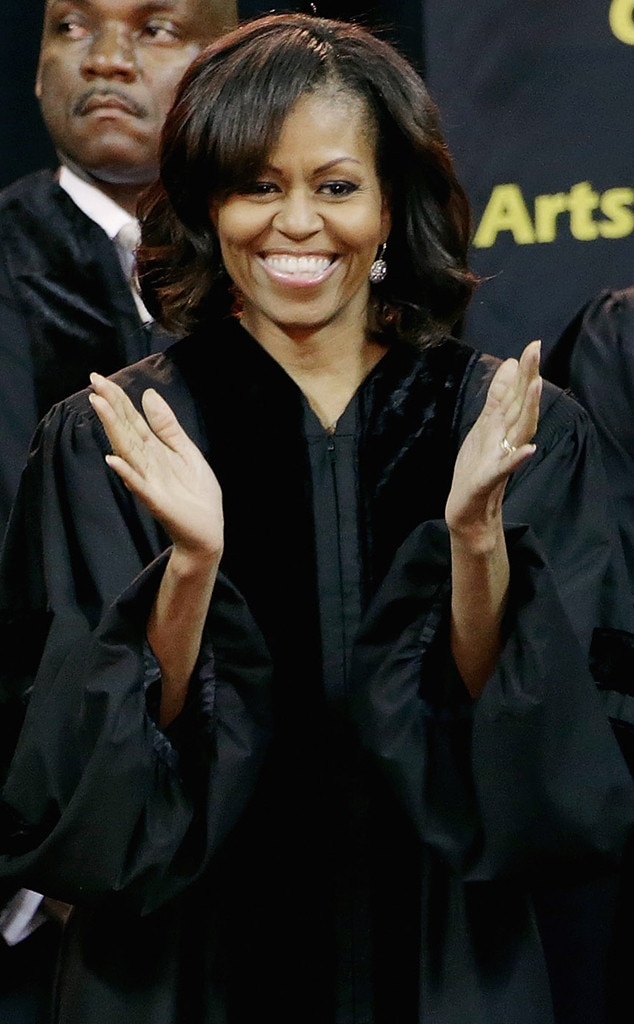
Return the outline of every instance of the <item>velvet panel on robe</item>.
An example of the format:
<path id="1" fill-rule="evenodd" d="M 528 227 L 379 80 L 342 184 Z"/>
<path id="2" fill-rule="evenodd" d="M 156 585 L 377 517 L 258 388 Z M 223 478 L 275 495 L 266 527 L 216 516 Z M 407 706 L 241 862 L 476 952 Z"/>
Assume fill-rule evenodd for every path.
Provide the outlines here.
<path id="1" fill-rule="evenodd" d="M 144 640 L 147 611 L 162 571 L 166 538 L 105 465 L 106 440 L 84 393 L 55 408 L 38 434 L 9 532 L 0 579 L 4 694 L 17 705 L 29 696 L 27 715 L 3 791 L 1 877 L 76 903 L 60 977 L 59 1021 L 244 1024 L 267 1014 L 281 1024 L 342 1024 L 329 989 L 332 881 L 342 810 L 336 755 L 341 733 L 362 768 L 368 871 L 373 890 L 376 986 L 374 1013 L 357 1024 L 537 1024 L 598 1024 L 600 1017 L 566 1017 L 551 994 L 557 987 L 531 896 L 536 886 L 576 876 L 583 885 L 610 875 L 630 834 L 634 811 L 631 780 L 586 661 L 595 627 L 614 653 L 600 683 L 625 720 L 633 700 L 622 672 L 630 652 L 621 555 L 611 531 L 595 436 L 582 409 L 555 389 L 546 388 L 535 456 L 509 483 L 505 507 L 513 575 L 503 652 L 481 699 L 473 707 L 451 667 L 447 644 L 449 560 L 442 515 L 458 443 L 477 415 L 493 363 L 450 341 L 422 355 L 396 344 L 361 387 L 358 465 L 365 610 L 354 657 L 354 687 L 335 722 L 324 701 L 321 680 L 311 507 L 300 395 L 290 378 L 236 325 L 216 326 L 117 376 L 136 403 L 147 385 L 162 392 L 219 476 L 225 501 L 226 551 L 189 704 L 167 733 L 160 733 L 151 717 L 155 671 Z"/>

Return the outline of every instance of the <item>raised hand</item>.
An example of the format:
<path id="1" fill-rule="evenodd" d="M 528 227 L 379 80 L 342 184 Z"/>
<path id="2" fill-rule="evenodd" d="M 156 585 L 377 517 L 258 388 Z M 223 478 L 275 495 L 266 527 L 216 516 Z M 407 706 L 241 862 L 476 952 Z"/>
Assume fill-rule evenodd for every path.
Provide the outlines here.
<path id="1" fill-rule="evenodd" d="M 91 403 L 103 425 L 113 450 L 106 458 L 109 465 L 163 526 L 176 547 L 186 552 L 219 559 L 223 544 L 223 523 L 221 490 L 214 474 L 201 453 L 182 428 L 167 402 L 152 388 L 143 393 L 142 404 L 145 417 L 139 413 L 123 390 L 113 381 L 93 372 L 90 379 L 95 393 L 90 395 Z"/>
<path id="2" fill-rule="evenodd" d="M 147 637 L 161 668 L 160 724 L 167 725 L 180 713 L 187 697 L 189 682 L 197 660 L 209 605 L 223 548 L 223 520 L 221 491 L 214 474 L 199 450 L 183 430 L 170 407 L 153 388 L 146 390 L 142 397 L 143 416 L 136 409 L 123 390 L 112 381 L 93 372 L 90 379 L 95 393 L 90 395 L 90 401 L 106 432 L 113 450 L 105 459 L 127 486 L 160 522 L 174 544 L 158 589 L 147 625 Z"/>
<path id="3" fill-rule="evenodd" d="M 483 410 L 461 446 L 455 465 L 451 490 L 446 505 L 446 520 L 450 531 L 465 535 L 472 534 L 475 542 L 481 532 L 487 533 L 501 513 L 501 506 L 507 479 L 536 449 L 531 440 L 537 428 L 542 381 L 539 373 L 540 341 L 532 341 L 524 350 L 519 360 L 507 359 L 498 368 L 490 385 Z"/>
<path id="4" fill-rule="evenodd" d="M 500 365 L 490 385 L 483 410 L 462 444 L 455 465 L 452 485 L 446 505 L 446 520 L 449 527 L 452 565 L 451 644 L 455 664 L 470 694 L 475 698 L 480 694 L 492 671 L 499 653 L 501 624 L 506 604 L 510 575 L 501 511 L 504 491 L 509 475 L 536 450 L 531 441 L 537 428 L 541 387 L 539 371 L 540 342 L 527 345 L 519 360 L 508 359 Z"/>

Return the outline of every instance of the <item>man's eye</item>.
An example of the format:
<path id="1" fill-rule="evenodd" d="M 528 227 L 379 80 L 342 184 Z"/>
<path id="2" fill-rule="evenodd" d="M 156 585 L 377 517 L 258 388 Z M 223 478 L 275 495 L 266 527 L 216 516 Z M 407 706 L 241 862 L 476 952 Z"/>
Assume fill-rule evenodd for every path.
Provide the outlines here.
<path id="1" fill-rule="evenodd" d="M 151 22 L 144 26 L 142 34 L 147 37 L 153 42 L 162 43 L 172 43 L 180 38 L 179 32 L 174 24 L 170 22 Z"/>
<path id="2" fill-rule="evenodd" d="M 81 39 L 87 34 L 88 30 L 86 26 L 77 18 L 73 17 L 66 17 L 56 24 L 56 32 L 61 35 L 71 39 Z"/>
<path id="3" fill-rule="evenodd" d="M 319 193 L 339 198 L 348 196 L 358 190 L 358 185 L 352 182 L 343 180 L 329 181 L 319 186 Z"/>

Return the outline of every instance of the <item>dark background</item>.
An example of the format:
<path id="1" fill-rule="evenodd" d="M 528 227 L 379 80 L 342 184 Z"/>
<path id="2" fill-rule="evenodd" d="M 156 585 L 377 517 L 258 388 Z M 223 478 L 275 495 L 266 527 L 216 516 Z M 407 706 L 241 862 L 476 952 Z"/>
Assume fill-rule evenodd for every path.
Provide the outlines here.
<path id="1" fill-rule="evenodd" d="M 482 0 L 469 4 L 461 0 L 388 0 L 373 4 L 361 2 L 333 3 L 317 0 L 321 16 L 355 18 L 380 30 L 418 65 L 441 108 L 445 132 L 474 209 L 474 228 L 478 227 L 495 187 L 512 184 L 524 205 L 529 224 L 534 221 L 536 196 L 568 195 L 573 186 L 586 181 L 599 197 L 611 189 L 623 189 L 631 219 L 618 238 L 598 237 L 584 240 L 573 237 L 567 212 L 558 215 L 552 241 L 519 241 L 508 228 L 497 231 L 493 245 L 472 248 L 472 265 L 483 279 L 463 328 L 463 337 L 477 346 L 501 355 L 516 354 L 532 337 L 541 337 L 547 350 L 579 306 L 601 288 L 634 284 L 634 35 L 634 0 Z M 40 32 L 41 0 L 2 0 L 5 30 L 0 36 L 0 187 L 31 170 L 56 163 L 32 94 Z M 270 11 L 274 4 L 243 0 L 239 7 L 243 19 Z M 310 4 L 277 4 L 275 10 L 309 9 Z M 598 224 L 607 220 L 599 209 L 591 215 Z"/>

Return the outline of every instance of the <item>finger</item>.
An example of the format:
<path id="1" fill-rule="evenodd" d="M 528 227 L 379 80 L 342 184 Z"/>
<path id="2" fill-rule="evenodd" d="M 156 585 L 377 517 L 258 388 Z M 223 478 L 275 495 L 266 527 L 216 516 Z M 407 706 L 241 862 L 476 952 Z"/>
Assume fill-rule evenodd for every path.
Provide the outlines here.
<path id="1" fill-rule="evenodd" d="M 109 404 L 123 416 L 130 414 L 134 408 L 129 398 L 125 392 L 115 381 L 96 372 L 92 372 L 89 376 L 91 385 L 95 393 L 107 400 Z"/>
<path id="2" fill-rule="evenodd" d="M 530 370 L 531 375 L 539 371 L 539 367 L 541 355 L 541 339 L 535 339 L 526 345 L 520 357 L 520 367 L 525 367 Z"/>
<path id="3" fill-rule="evenodd" d="M 516 385 L 518 394 L 524 397 L 533 381 L 539 377 L 539 369 L 541 345 L 541 341 L 537 340 L 527 345 L 521 355 L 518 366 L 518 377 Z"/>
<path id="4" fill-rule="evenodd" d="M 524 405 L 531 382 L 539 378 L 539 352 L 540 342 L 536 341 L 526 346 L 519 361 L 511 359 L 505 360 L 498 370 L 496 377 L 498 409 L 502 419 L 504 435 L 511 441 L 511 435 L 521 419 Z M 522 438 L 519 431 L 513 437 L 512 443 L 521 443 L 525 438 L 522 431 Z"/>
<path id="5" fill-rule="evenodd" d="M 127 421 L 122 421 L 103 396 L 91 394 L 89 400 L 103 426 L 109 441 L 113 453 L 118 455 L 140 470 L 145 465 L 146 459 L 145 447 L 146 443 Z"/>
<path id="6" fill-rule="evenodd" d="M 147 389 L 142 395 L 142 406 L 149 426 L 158 439 L 173 451 L 182 455 L 186 454 L 189 449 L 193 447 L 193 443 L 180 424 L 176 416 L 167 401 L 157 392 L 153 389 Z"/>
<path id="7" fill-rule="evenodd" d="M 507 436 L 512 436 L 514 444 L 518 446 L 530 442 L 536 432 L 539 420 L 540 402 L 542 387 L 542 380 L 539 376 L 529 382 L 519 416 L 513 428 Z"/>
<path id="8" fill-rule="evenodd" d="M 538 339 L 526 346 L 520 358 L 516 379 L 513 383 L 512 396 L 505 410 L 504 419 L 505 435 L 511 444 L 517 446 L 529 442 L 536 431 L 539 413 L 539 402 L 542 385 L 539 368 L 541 343 Z"/>
<path id="9" fill-rule="evenodd" d="M 504 411 L 512 397 L 511 393 L 514 380 L 517 374 L 518 365 L 518 361 L 512 357 L 503 361 L 498 367 L 493 377 L 487 393 L 487 402 L 495 409 L 500 409 Z"/>
<path id="10" fill-rule="evenodd" d="M 135 470 L 133 466 L 123 458 L 114 454 L 106 454 L 105 460 L 109 467 L 114 470 L 121 479 L 127 488 L 147 504 L 145 478 Z"/>
<path id="11" fill-rule="evenodd" d="M 142 416 L 136 411 L 127 397 L 118 387 L 102 389 L 98 381 L 99 391 L 89 395 L 89 399 L 103 426 L 113 451 L 130 461 L 136 463 L 139 468 L 144 464 L 146 459 L 145 448 L 151 433 Z"/>
<path id="12" fill-rule="evenodd" d="M 169 532 L 165 517 L 170 507 L 170 492 L 161 486 L 157 487 L 151 476 L 140 473 L 128 462 L 119 456 L 112 454 L 108 454 L 104 457 L 109 467 L 116 472 L 130 492 L 145 505 L 149 512 L 165 525 Z"/>
<path id="13" fill-rule="evenodd" d="M 112 410 L 113 416 L 109 417 L 112 423 L 115 418 L 119 420 L 122 426 L 129 425 L 144 440 L 150 436 L 150 431 L 144 418 L 135 407 L 125 391 L 115 382 L 96 373 L 91 373 L 90 378 L 95 394 L 106 401 Z"/>

